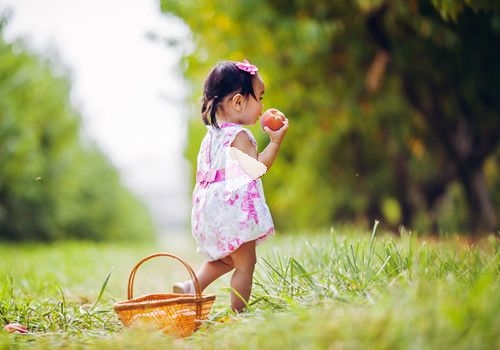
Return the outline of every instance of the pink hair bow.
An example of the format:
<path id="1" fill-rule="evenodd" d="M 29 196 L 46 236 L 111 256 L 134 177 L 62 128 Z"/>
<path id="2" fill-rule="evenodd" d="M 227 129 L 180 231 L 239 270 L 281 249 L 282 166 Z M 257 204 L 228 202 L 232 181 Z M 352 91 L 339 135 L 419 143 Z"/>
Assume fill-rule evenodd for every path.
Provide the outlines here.
<path id="1" fill-rule="evenodd" d="M 257 66 L 251 64 L 246 60 L 242 61 L 244 62 L 236 62 L 236 65 L 239 69 L 249 73 L 249 74 L 254 75 L 258 70 Z"/>

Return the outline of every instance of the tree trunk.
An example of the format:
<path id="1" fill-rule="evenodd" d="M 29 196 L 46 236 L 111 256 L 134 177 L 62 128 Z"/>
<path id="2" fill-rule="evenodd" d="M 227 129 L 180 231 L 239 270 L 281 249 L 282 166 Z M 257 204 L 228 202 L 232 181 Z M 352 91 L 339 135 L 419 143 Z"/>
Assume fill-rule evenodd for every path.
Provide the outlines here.
<path id="1" fill-rule="evenodd" d="M 462 177 L 462 181 L 467 199 L 469 209 L 471 232 L 477 235 L 487 233 L 495 232 L 499 229 L 496 214 L 490 199 L 483 170 L 480 168 Z"/>

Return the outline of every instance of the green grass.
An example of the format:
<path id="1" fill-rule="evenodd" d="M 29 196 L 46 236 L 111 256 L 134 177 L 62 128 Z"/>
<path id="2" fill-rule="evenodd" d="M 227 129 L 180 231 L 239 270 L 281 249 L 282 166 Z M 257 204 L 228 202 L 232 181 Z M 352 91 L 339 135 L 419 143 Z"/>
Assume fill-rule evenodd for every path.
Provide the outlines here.
<path id="1" fill-rule="evenodd" d="M 197 332 L 187 339 L 176 340 L 157 332 L 122 328 L 112 308 L 113 302 L 126 299 L 126 284 L 130 270 L 139 259 L 155 251 L 169 251 L 185 259 L 195 268 L 202 262 L 188 236 L 186 245 L 177 240 L 161 242 L 154 246 L 120 245 L 68 242 L 49 245 L 0 245 L 0 325 L 18 321 L 28 327 L 32 335 L 15 335 L 0 331 L 0 349 L 166 349 L 412 349 L 500 349 L 500 291 L 499 287 L 500 263 L 498 237 L 490 237 L 470 245 L 455 236 L 438 240 L 405 234 L 401 238 L 373 233 L 358 233 L 349 228 L 327 232 L 308 232 L 292 235 L 280 235 L 258 247 L 259 260 L 255 275 L 253 293 L 248 313 L 236 316 L 230 314 L 228 307 L 228 274 L 211 286 L 207 292 L 218 295 L 210 320 Z M 157 291 L 169 291 L 172 283 L 188 276 L 180 264 L 163 258 L 161 262 L 149 262 L 141 266 L 136 277 L 134 295 Z"/>

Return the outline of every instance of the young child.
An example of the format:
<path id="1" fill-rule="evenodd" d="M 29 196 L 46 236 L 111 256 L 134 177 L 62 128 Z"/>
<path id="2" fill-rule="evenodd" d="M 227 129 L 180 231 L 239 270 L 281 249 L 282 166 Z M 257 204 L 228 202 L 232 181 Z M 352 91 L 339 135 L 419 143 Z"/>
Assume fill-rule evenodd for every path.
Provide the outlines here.
<path id="1" fill-rule="evenodd" d="M 258 68 L 245 60 L 244 62 L 223 61 L 217 64 L 210 72 L 204 83 L 201 116 L 207 128 L 207 133 L 202 141 L 197 161 L 197 182 L 193 191 L 192 224 L 192 233 L 198 245 L 198 251 L 209 259 L 196 274 L 202 290 L 222 275 L 234 270 L 230 283 L 232 291 L 230 297 L 232 309 L 237 312 L 243 311 L 251 295 L 254 268 L 256 263 L 256 243 L 262 241 L 274 233 L 273 221 L 264 196 L 261 179 L 246 175 L 248 180 L 231 185 L 231 176 L 244 173 L 249 174 L 249 169 L 238 163 L 241 171 L 228 171 L 228 162 L 234 161 L 234 148 L 253 158 L 252 162 L 261 162 L 268 170 L 275 160 L 288 128 L 288 121 L 285 117 L 283 125 L 279 130 L 273 131 L 267 127 L 263 128 L 270 138 L 270 142 L 262 152 L 258 154 L 256 142 L 250 131 L 242 126 L 255 124 L 263 110 L 262 101 L 265 85 L 258 73 Z M 174 293 L 195 294 L 194 283 L 190 280 L 174 284 Z"/>

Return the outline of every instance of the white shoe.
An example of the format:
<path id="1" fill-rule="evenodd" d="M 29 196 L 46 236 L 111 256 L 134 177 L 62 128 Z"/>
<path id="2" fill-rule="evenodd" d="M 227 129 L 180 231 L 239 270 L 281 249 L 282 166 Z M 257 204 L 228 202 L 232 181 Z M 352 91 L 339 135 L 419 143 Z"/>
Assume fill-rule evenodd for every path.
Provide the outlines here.
<path id="1" fill-rule="evenodd" d="M 179 282 L 173 285 L 173 292 L 177 294 L 195 294 L 195 290 L 194 285 L 192 280 L 190 280 L 183 282 Z"/>

